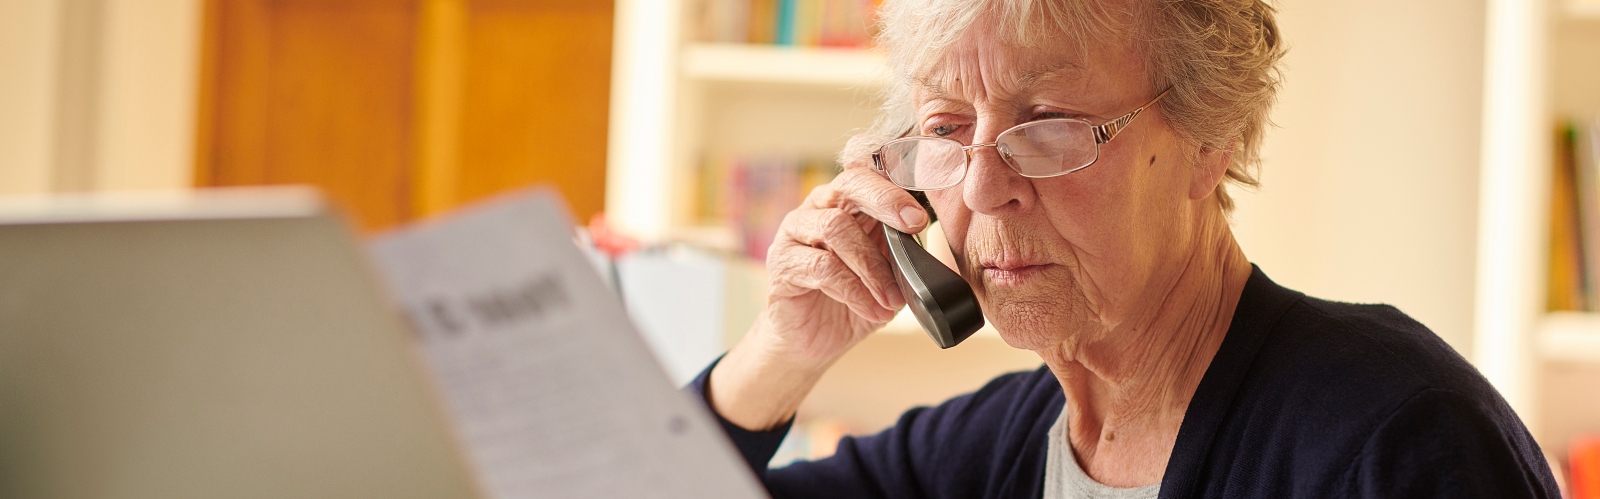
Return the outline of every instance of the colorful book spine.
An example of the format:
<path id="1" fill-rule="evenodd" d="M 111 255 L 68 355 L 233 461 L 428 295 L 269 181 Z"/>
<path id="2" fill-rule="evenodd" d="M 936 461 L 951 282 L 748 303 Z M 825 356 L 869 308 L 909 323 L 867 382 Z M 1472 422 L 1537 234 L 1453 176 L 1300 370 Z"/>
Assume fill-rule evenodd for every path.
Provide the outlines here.
<path id="1" fill-rule="evenodd" d="M 1549 246 L 1549 270 L 1547 284 L 1547 309 L 1553 311 L 1580 311 L 1586 308 L 1585 286 L 1579 199 L 1579 189 L 1572 145 L 1573 131 L 1570 126 L 1562 125 L 1556 129 L 1551 175 Z"/>
<path id="2" fill-rule="evenodd" d="M 776 45 L 795 46 L 799 0 L 779 0 L 778 16 L 776 20 Z"/>
<path id="3" fill-rule="evenodd" d="M 783 156 L 754 156 L 744 157 L 726 154 L 715 154 L 708 157 L 700 167 L 695 204 L 696 216 L 700 224 L 725 226 L 732 229 L 740 253 L 756 261 L 762 261 L 784 217 L 791 211 L 816 187 L 831 181 L 838 169 L 830 159 Z"/>
<path id="4" fill-rule="evenodd" d="M 748 19 L 749 33 L 748 42 L 754 44 L 773 44 L 778 40 L 777 25 L 779 9 L 779 0 L 750 0 L 750 15 Z"/>
<path id="5" fill-rule="evenodd" d="M 1600 155 L 1600 150 L 1596 150 L 1596 139 L 1600 137 L 1600 130 L 1594 126 L 1600 123 L 1599 119 L 1586 125 L 1576 122 L 1569 125 L 1567 140 L 1577 183 L 1579 235 L 1578 240 L 1581 249 L 1584 302 L 1583 311 L 1600 311 Z"/>
<path id="6" fill-rule="evenodd" d="M 701 0 L 696 9 L 698 40 L 715 42 L 741 42 L 790 46 L 855 48 L 868 46 L 871 42 L 873 25 L 879 4 L 879 0 Z"/>

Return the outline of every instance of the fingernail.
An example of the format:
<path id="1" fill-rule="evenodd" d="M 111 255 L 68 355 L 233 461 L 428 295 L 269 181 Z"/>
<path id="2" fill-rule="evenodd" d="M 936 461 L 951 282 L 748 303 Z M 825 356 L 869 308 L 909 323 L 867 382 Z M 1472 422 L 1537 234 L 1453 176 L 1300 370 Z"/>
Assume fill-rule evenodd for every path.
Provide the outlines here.
<path id="1" fill-rule="evenodd" d="M 926 214 L 921 207 L 908 206 L 901 210 L 900 215 L 904 224 L 910 229 L 916 229 L 921 227 L 926 221 Z"/>

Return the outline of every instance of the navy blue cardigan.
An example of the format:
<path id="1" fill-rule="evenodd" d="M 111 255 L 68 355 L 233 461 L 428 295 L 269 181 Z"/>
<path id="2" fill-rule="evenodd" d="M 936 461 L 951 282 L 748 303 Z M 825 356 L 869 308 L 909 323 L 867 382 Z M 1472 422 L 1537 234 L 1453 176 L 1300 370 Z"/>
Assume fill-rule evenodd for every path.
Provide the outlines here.
<path id="1" fill-rule="evenodd" d="M 1513 411 L 1477 371 L 1430 330 L 1390 306 L 1337 303 L 1311 298 L 1273 283 L 1257 267 L 1248 280 L 1223 343 L 1204 376 L 1188 408 L 1162 481 L 1160 498 L 1409 497 L 1489 498 L 1560 497 L 1542 452 Z M 722 427 L 775 497 L 886 498 L 1041 498 L 1048 430 L 1065 406 L 1061 387 L 1048 369 L 1002 375 L 978 390 L 935 407 L 908 410 L 894 426 L 876 435 L 841 440 L 833 457 L 771 470 L 765 468 L 789 426 L 766 432 L 750 432 L 721 419 Z M 687 387 L 703 396 L 711 366 Z"/>

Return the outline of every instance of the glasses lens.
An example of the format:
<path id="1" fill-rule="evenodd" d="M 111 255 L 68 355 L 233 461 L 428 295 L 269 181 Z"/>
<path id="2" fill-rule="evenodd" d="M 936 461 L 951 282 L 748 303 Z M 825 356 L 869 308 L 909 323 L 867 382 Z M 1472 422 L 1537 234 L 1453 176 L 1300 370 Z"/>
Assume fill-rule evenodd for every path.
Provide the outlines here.
<path id="1" fill-rule="evenodd" d="M 1087 166 L 1095 161 L 1097 153 L 1092 131 L 1088 124 L 1080 121 L 1063 119 L 1033 122 L 1003 134 L 997 141 L 999 150 L 1010 162 L 1012 167 L 1025 177 L 1049 177 L 1072 172 Z"/>
<path id="2" fill-rule="evenodd" d="M 879 151 L 880 160 L 885 172 L 891 181 L 902 188 L 918 190 L 936 190 L 953 186 L 961 180 L 965 165 L 965 155 L 959 143 L 947 139 L 924 137 L 908 137 L 886 143 Z"/>

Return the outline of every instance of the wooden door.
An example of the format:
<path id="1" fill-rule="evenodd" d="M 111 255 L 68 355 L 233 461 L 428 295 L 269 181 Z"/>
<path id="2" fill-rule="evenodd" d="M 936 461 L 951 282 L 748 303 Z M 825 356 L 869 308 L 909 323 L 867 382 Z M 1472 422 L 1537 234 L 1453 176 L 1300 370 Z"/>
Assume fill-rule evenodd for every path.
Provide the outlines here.
<path id="1" fill-rule="evenodd" d="M 603 208 L 612 6 L 608 0 L 209 0 L 206 7 L 196 174 L 198 186 L 313 184 L 348 211 L 363 230 L 379 230 L 509 190 L 536 184 L 555 184 L 581 221 Z"/>

